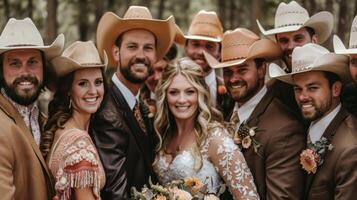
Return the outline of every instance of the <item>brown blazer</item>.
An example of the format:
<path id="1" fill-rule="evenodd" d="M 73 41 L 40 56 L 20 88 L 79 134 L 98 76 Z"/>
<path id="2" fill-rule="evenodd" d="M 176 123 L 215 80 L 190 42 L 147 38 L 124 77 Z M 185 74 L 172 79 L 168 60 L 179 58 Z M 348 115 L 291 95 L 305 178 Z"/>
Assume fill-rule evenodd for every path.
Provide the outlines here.
<path id="1" fill-rule="evenodd" d="M 304 199 L 315 200 L 351 200 L 357 198 L 357 119 L 346 112 L 345 108 L 342 108 L 322 135 L 328 139 L 329 143 L 333 145 L 333 149 L 331 151 L 327 151 L 323 164 L 318 168 L 316 174 L 308 176 L 306 186 L 308 188 L 307 193 L 307 197 Z"/>
<path id="2" fill-rule="evenodd" d="M 4 96 L 0 95 L 0 122 L 1 126 L 0 137 L 0 194 L 2 200 L 22 200 L 26 199 L 37 200 L 48 200 L 52 198 L 54 194 L 53 188 L 54 188 L 49 171 L 38 147 L 31 133 L 27 127 L 21 116 L 16 109 Z"/>
<path id="3" fill-rule="evenodd" d="M 272 93 L 269 89 L 267 93 L 258 104 L 249 118 L 247 122 L 250 127 L 259 127 L 255 137 L 262 145 L 256 154 L 252 146 L 248 149 L 242 149 L 243 154 L 252 173 L 261 199 L 274 200 L 291 199 L 301 199 L 303 194 L 304 188 L 305 175 L 300 165 L 299 155 L 305 147 L 305 128 L 297 119 L 288 108 L 272 95 Z"/>

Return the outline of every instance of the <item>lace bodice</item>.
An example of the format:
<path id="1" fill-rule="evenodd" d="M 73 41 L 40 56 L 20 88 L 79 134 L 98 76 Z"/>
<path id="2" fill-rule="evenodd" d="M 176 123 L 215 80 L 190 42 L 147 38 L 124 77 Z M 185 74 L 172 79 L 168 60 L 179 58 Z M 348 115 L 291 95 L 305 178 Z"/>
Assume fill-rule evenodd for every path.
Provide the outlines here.
<path id="1" fill-rule="evenodd" d="M 199 149 L 202 156 L 202 166 L 199 170 L 195 170 L 197 162 L 194 155 L 191 150 L 185 150 L 181 152 L 169 163 L 169 156 L 162 152 L 158 153 L 157 160 L 154 164 L 154 169 L 158 176 L 160 182 L 164 184 L 174 180 L 181 179 L 188 177 L 195 177 L 200 179 L 203 183 L 207 185 L 208 191 L 213 193 L 217 193 L 221 183 L 226 183 L 231 192 L 236 199 L 259 199 L 253 179 L 252 175 L 244 159 L 243 155 L 233 141 L 225 129 L 218 125 L 213 127 L 209 128 L 209 135 Z"/>
<path id="2" fill-rule="evenodd" d="M 104 170 L 101 164 L 98 154 L 92 141 L 87 132 L 77 129 L 69 129 L 61 134 L 53 143 L 51 151 L 47 160 L 49 168 L 56 179 L 55 187 L 56 191 L 56 197 L 61 200 L 73 199 L 72 189 L 77 188 L 92 187 L 96 199 L 100 199 L 99 194 L 100 189 L 103 188 L 105 181 L 105 177 Z"/>

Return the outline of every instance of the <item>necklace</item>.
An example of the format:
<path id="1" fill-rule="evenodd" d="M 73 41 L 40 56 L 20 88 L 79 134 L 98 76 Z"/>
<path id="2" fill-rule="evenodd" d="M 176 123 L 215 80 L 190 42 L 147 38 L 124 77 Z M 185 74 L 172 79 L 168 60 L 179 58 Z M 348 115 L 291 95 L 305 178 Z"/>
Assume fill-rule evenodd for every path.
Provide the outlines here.
<path id="1" fill-rule="evenodd" d="M 175 150 L 173 151 L 167 151 L 168 147 L 167 149 L 167 143 L 164 148 L 164 152 L 167 154 L 173 155 L 177 155 L 179 151 L 180 152 L 182 150 L 184 145 L 182 144 L 187 142 L 188 141 L 184 142 L 183 143 L 184 138 L 186 138 L 191 135 L 192 131 L 193 132 L 196 134 L 197 134 L 197 130 L 195 128 L 194 130 L 189 132 L 190 134 L 183 136 L 180 137 L 177 143 L 178 143 L 178 144 Z"/>

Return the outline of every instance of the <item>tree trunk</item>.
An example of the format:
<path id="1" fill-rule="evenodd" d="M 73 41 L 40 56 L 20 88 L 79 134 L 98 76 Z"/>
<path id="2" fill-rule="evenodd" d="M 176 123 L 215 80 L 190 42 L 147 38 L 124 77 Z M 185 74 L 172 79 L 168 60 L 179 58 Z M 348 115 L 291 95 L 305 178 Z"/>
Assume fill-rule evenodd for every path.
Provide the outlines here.
<path id="1" fill-rule="evenodd" d="M 326 0 L 325 4 L 326 4 L 325 10 L 330 12 L 333 13 L 333 0 Z"/>
<path id="2" fill-rule="evenodd" d="M 78 1 L 77 7 L 79 11 L 79 22 L 78 26 L 79 36 L 79 40 L 84 41 L 88 40 L 87 39 L 87 30 L 88 24 L 87 26 L 88 14 L 88 3 L 86 0 L 84 3 L 80 1 Z"/>
<path id="3" fill-rule="evenodd" d="M 346 36 L 346 27 L 348 19 L 348 16 L 346 12 L 348 9 L 347 4 L 345 0 L 340 0 L 339 3 L 339 11 L 338 24 L 337 28 L 338 27 L 337 31 L 339 36 L 341 37 L 342 41 L 347 41 L 345 40 Z"/>
<path id="4" fill-rule="evenodd" d="M 51 41 L 53 41 L 57 35 L 58 24 L 57 19 L 57 8 L 58 4 L 57 0 L 48 0 L 47 3 L 47 11 L 46 30 L 46 36 L 45 40 L 48 44 Z"/>
<path id="5" fill-rule="evenodd" d="M 9 5 L 8 0 L 4 0 L 4 9 L 6 20 L 7 22 L 9 20 L 10 16 Z"/>
<path id="6" fill-rule="evenodd" d="M 28 17 L 32 19 L 33 13 L 33 1 L 32 0 L 28 0 Z"/>
<path id="7" fill-rule="evenodd" d="M 314 0 L 310 0 L 310 6 L 309 13 L 311 17 L 313 14 L 315 14 L 316 10 L 316 1 Z"/>
<path id="8" fill-rule="evenodd" d="M 237 12 L 235 2 L 234 0 L 230 0 L 230 13 L 229 20 L 230 24 L 229 27 L 230 29 L 234 29 L 236 26 L 236 17 L 235 13 Z"/>
<path id="9" fill-rule="evenodd" d="M 96 6 L 95 13 L 96 19 L 96 23 L 97 25 L 99 21 L 104 12 L 104 4 L 102 0 L 95 0 L 95 8 Z"/>
<path id="10" fill-rule="evenodd" d="M 158 6 L 158 12 L 157 17 L 158 19 L 162 19 L 163 18 L 163 14 L 165 7 L 165 0 L 160 0 Z"/>
<path id="11" fill-rule="evenodd" d="M 251 22 L 250 26 L 252 31 L 257 34 L 259 34 L 259 29 L 256 22 L 256 19 L 260 19 L 261 9 L 260 0 L 253 0 L 251 3 L 251 7 L 252 11 L 251 14 L 251 18 L 250 22 Z"/>
<path id="12" fill-rule="evenodd" d="M 222 24 L 224 30 L 226 30 L 227 26 L 226 25 L 226 5 L 225 3 L 226 1 L 217 0 L 217 5 L 218 15 Z"/>

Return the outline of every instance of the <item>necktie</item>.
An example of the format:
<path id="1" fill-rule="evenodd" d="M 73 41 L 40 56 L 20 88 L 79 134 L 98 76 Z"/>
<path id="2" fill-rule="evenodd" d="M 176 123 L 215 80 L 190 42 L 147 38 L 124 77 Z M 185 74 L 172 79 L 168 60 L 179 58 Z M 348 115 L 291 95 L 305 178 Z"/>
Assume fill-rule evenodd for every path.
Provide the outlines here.
<path id="1" fill-rule="evenodd" d="M 233 137 L 234 137 L 236 130 L 237 124 L 239 121 L 238 113 L 235 111 L 233 111 L 231 118 L 230 116 L 230 120 L 227 124 L 227 127 L 226 127 L 228 131 L 232 136 Z"/>
<path id="2" fill-rule="evenodd" d="M 142 116 L 140 109 L 140 104 L 137 100 L 133 110 L 134 114 L 135 117 L 140 127 L 145 134 L 146 134 L 146 128 L 143 117 Z"/>

